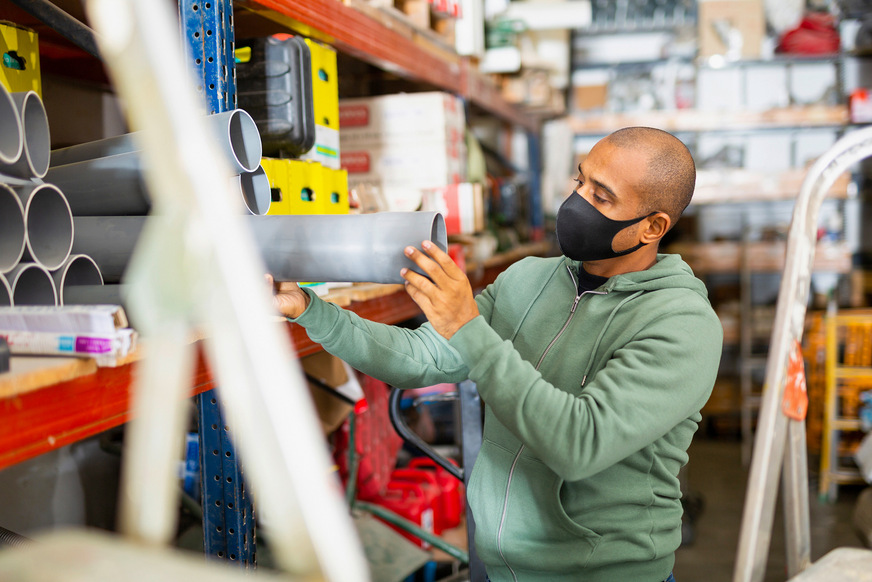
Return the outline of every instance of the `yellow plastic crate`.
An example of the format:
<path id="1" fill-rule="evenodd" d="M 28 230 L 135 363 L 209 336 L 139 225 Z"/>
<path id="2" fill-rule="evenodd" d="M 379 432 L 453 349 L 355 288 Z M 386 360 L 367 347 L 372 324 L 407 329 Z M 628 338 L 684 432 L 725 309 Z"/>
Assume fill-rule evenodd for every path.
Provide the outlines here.
<path id="1" fill-rule="evenodd" d="M 313 148 L 301 157 L 318 162 L 329 168 L 339 169 L 339 112 L 337 56 L 335 51 L 330 47 L 322 45 L 310 39 L 305 40 L 310 50 L 312 69 L 312 81 L 316 138 Z"/>
<path id="2" fill-rule="evenodd" d="M 36 32 L 28 28 L 6 21 L 0 21 L 0 53 L 2 57 L 0 64 L 0 81 L 9 92 L 25 92 L 33 89 L 42 99 L 38 41 L 38 36 Z"/>
<path id="3" fill-rule="evenodd" d="M 323 194 L 319 200 L 320 209 L 322 214 L 348 214 L 350 209 L 347 170 L 337 170 L 322 166 L 323 178 Z"/>
<path id="4" fill-rule="evenodd" d="M 315 162 L 297 160 L 262 158 L 261 164 L 265 171 L 269 180 L 272 191 L 272 201 L 267 215 L 290 215 L 323 214 L 319 200 L 323 198 L 323 183 L 322 166 Z"/>

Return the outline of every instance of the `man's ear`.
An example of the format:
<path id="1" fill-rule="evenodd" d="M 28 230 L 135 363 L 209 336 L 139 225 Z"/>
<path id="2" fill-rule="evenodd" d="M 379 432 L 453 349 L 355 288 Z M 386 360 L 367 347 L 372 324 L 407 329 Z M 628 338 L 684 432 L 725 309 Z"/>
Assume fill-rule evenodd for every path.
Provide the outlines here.
<path id="1" fill-rule="evenodd" d="M 647 226 L 641 234 L 640 242 L 646 243 L 652 243 L 660 240 L 669 230 L 672 225 L 672 221 L 669 215 L 663 212 L 659 212 L 647 218 Z"/>

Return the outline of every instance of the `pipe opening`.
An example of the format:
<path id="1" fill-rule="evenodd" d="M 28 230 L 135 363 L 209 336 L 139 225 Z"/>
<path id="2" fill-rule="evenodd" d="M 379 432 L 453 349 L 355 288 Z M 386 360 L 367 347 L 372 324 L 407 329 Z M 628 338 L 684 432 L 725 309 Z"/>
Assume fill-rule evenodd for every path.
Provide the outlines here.
<path id="1" fill-rule="evenodd" d="M 12 282 L 12 301 L 14 305 L 57 305 L 57 296 L 55 286 L 50 274 L 45 268 L 34 263 L 21 264 Z"/>
<path id="2" fill-rule="evenodd" d="M 60 305 L 66 304 L 66 297 L 69 292 L 70 288 L 84 286 L 103 286 L 103 278 L 97 265 L 92 258 L 86 255 L 71 255 L 64 265 L 55 276 L 55 281 L 58 293 Z"/>
<path id="3" fill-rule="evenodd" d="M 27 247 L 33 260 L 51 270 L 58 269 L 70 255 L 73 241 L 73 221 L 69 205 L 60 190 L 52 184 L 44 184 L 35 188 L 28 200 L 26 212 Z"/>
<path id="4" fill-rule="evenodd" d="M 23 134 L 21 121 L 18 112 L 17 108 L 11 96 L 4 88 L 0 88 L 0 163 L 7 164 L 12 164 L 16 162 L 22 154 L 23 148 Z"/>
<path id="5" fill-rule="evenodd" d="M 249 172 L 240 174 L 240 185 L 243 196 L 244 203 L 250 212 L 255 215 L 265 215 L 269 210 L 272 199 L 272 192 L 267 175 L 262 167 L 260 166 L 253 172 Z"/>
<path id="6" fill-rule="evenodd" d="M 12 291 L 10 286 L 6 278 L 0 273 L 0 306 L 12 306 Z"/>
<path id="7" fill-rule="evenodd" d="M 431 228 L 430 240 L 438 246 L 442 251 L 447 252 L 447 232 L 444 220 L 444 218 L 441 213 L 435 214 Z"/>
<path id="8" fill-rule="evenodd" d="M 22 258 L 25 248 L 25 224 L 23 207 L 18 197 L 10 187 L 0 183 L 0 273 L 9 271 L 15 267 Z"/>
<path id="9" fill-rule="evenodd" d="M 239 166 L 243 168 L 248 172 L 253 172 L 259 167 L 262 154 L 261 138 L 256 125 L 251 116 L 241 110 L 237 110 L 230 116 L 229 125 L 229 134 L 231 149 Z"/>
<path id="10" fill-rule="evenodd" d="M 39 178 L 44 177 L 49 167 L 50 149 L 50 135 L 47 115 L 42 101 L 34 91 L 28 91 L 21 101 L 24 139 L 24 151 L 31 174 Z"/>

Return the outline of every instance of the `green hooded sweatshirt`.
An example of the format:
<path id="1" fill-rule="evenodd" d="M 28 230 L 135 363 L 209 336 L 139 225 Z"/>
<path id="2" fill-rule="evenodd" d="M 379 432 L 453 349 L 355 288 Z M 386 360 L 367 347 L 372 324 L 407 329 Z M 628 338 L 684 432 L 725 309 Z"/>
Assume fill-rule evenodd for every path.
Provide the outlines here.
<path id="1" fill-rule="evenodd" d="M 660 582 L 670 574 L 681 538 L 681 508 L 678 471 L 688 461 L 687 451 L 716 378 L 722 348 L 722 327 L 707 299 L 705 288 L 678 255 L 659 255 L 656 264 L 647 270 L 614 276 L 598 289 L 578 294 L 576 284 L 578 264 L 566 258 L 528 258 L 512 265 L 476 298 L 480 315 L 463 326 L 448 342 L 425 323 L 415 331 L 374 323 L 313 297 L 308 308 L 296 321 L 305 327 L 310 338 L 357 369 L 402 389 L 473 379 L 485 406 L 484 440 L 466 492 L 476 525 L 475 546 L 492 582 Z"/>

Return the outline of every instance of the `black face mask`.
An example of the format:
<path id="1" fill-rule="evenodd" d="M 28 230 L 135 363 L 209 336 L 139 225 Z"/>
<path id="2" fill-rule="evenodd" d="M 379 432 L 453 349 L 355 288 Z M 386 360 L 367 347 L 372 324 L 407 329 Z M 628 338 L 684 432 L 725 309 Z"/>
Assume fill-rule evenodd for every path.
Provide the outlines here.
<path id="1" fill-rule="evenodd" d="M 571 259 L 581 261 L 591 261 L 615 258 L 629 254 L 648 244 L 642 243 L 623 251 L 614 251 L 612 245 L 614 237 L 626 227 L 636 224 L 655 213 L 629 220 L 612 220 L 604 215 L 577 193 L 573 192 L 562 204 L 558 210 L 556 224 L 557 239 L 563 254 Z"/>

